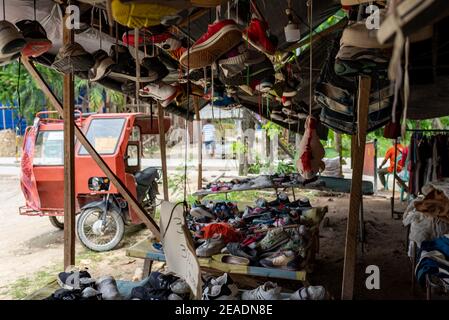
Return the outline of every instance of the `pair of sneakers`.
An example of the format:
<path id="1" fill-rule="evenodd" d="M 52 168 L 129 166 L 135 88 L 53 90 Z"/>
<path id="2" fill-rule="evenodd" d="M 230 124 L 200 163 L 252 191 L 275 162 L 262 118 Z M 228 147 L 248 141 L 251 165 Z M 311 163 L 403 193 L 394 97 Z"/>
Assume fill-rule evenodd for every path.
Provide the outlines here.
<path id="1" fill-rule="evenodd" d="M 211 278 L 204 284 L 203 289 L 202 300 L 236 300 L 239 292 L 237 286 L 232 279 L 226 272 L 222 276 L 215 278 Z"/>

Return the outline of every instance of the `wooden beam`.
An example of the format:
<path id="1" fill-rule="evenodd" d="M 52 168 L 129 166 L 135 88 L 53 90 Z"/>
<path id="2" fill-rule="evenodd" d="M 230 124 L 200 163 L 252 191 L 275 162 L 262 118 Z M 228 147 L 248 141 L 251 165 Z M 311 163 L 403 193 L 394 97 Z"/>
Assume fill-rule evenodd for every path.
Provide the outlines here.
<path id="1" fill-rule="evenodd" d="M 198 147 L 198 167 L 197 171 L 198 175 L 197 184 L 197 189 L 200 190 L 202 189 L 202 177 L 203 179 L 202 170 L 202 144 L 203 146 L 202 139 L 202 133 L 201 122 L 199 106 L 199 97 L 195 96 L 193 98 L 197 124 L 197 133 L 198 137 L 197 141 Z"/>
<path id="2" fill-rule="evenodd" d="M 362 198 L 362 182 L 365 147 L 368 122 L 368 115 L 369 99 L 371 84 L 371 77 L 361 76 L 359 79 L 358 102 L 358 130 L 357 134 L 352 136 L 354 150 L 351 161 L 353 165 L 349 211 L 346 236 L 343 277 L 341 298 L 344 300 L 349 300 L 353 298 L 354 284 L 356 264 L 357 244 L 357 235 L 359 211 Z"/>
<path id="3" fill-rule="evenodd" d="M 165 138 L 164 117 L 164 111 L 162 106 L 159 102 L 157 103 L 158 109 L 159 134 L 160 139 L 160 143 L 161 161 L 162 165 L 163 187 L 163 192 L 164 200 L 169 202 L 168 183 L 167 165 L 166 156 L 166 142 Z"/>
<path id="4" fill-rule="evenodd" d="M 63 105 L 64 133 L 64 269 L 75 264 L 75 217 L 76 213 L 75 202 L 75 165 L 74 136 L 74 77 L 73 73 L 64 74 L 63 85 Z M 72 44 L 74 40 L 74 34 L 73 29 L 68 29 L 63 22 L 63 44 L 66 45 Z"/>
<path id="5" fill-rule="evenodd" d="M 139 217 L 150 230 L 157 239 L 160 239 L 160 231 L 159 227 L 156 223 L 140 204 L 139 204 L 134 196 L 127 190 L 126 186 L 114 173 L 90 143 L 79 127 L 75 125 L 74 127 L 75 135 L 78 140 L 88 152 L 90 155 L 105 174 L 115 186 L 128 203 L 129 206 L 133 208 Z M 37 83 L 51 104 L 52 104 L 62 117 L 64 116 L 63 108 L 61 103 L 51 90 L 34 65 L 29 60 L 27 57 L 22 57 L 22 63 Z"/>

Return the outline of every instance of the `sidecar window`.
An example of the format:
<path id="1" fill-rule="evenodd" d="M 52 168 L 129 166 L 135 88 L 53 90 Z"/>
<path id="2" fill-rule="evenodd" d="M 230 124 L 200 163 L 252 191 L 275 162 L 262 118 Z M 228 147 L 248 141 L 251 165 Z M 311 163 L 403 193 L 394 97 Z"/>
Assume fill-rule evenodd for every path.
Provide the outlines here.
<path id="1" fill-rule="evenodd" d="M 117 147 L 126 119 L 122 118 L 99 118 L 91 120 L 86 136 L 88 140 L 99 154 L 107 155 L 114 154 L 116 151 Z M 79 152 L 80 155 L 87 155 L 88 153 L 86 149 L 82 146 Z"/>
<path id="2" fill-rule="evenodd" d="M 53 165 L 63 165 L 63 131 L 42 131 L 38 133 L 36 141 L 34 153 L 33 164 L 38 166 Z"/>

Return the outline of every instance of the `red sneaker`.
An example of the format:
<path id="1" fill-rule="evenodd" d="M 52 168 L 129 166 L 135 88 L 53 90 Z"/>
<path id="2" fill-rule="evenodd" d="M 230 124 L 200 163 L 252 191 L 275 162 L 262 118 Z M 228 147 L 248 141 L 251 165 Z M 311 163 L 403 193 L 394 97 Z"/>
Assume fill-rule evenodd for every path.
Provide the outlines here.
<path id="1" fill-rule="evenodd" d="M 165 32 L 161 34 L 150 34 L 149 32 L 145 32 L 145 30 L 142 30 L 139 34 L 138 44 L 141 45 L 154 43 L 155 44 L 161 43 L 167 40 L 168 39 L 172 38 L 172 34 Z M 122 37 L 122 41 L 127 45 L 132 46 L 134 46 L 135 42 L 135 36 L 134 31 L 129 31 L 128 33 L 124 33 Z"/>
<path id="2" fill-rule="evenodd" d="M 258 19 L 252 19 L 250 24 L 248 28 L 243 31 L 243 38 L 250 44 L 257 49 L 266 54 L 271 55 L 275 54 L 276 48 L 273 44 L 269 39 L 267 35 L 267 31 L 268 27 L 267 23 Z"/>
<path id="3" fill-rule="evenodd" d="M 210 65 L 220 57 L 240 43 L 242 39 L 242 34 L 234 20 L 222 20 L 208 26 L 208 30 L 202 37 L 198 39 L 192 47 L 181 56 L 180 63 L 183 67 L 187 68 L 188 66 L 192 69 L 202 68 Z"/>

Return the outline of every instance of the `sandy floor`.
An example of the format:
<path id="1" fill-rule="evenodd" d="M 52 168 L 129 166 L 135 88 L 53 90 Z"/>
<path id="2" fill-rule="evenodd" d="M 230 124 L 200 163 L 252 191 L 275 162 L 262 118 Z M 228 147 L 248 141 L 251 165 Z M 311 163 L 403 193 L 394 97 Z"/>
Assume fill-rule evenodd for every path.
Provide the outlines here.
<path id="1" fill-rule="evenodd" d="M 50 270 L 50 278 L 62 268 L 63 232 L 52 227 L 47 218 L 18 216 L 18 206 L 24 204 L 17 177 L 11 176 L 0 176 L 0 239 L 0 299 L 18 297 L 11 290 L 21 281 L 28 278 L 28 286 L 32 285 L 37 273 L 44 270 Z M 359 299 L 404 299 L 423 298 L 422 294 L 412 296 L 410 283 L 411 271 L 405 248 L 405 231 L 400 221 L 391 219 L 389 199 L 380 197 L 365 197 L 364 207 L 365 211 L 366 241 L 363 255 L 359 244 L 355 296 Z M 325 284 L 336 298 L 340 297 L 344 250 L 346 221 L 349 199 L 348 195 L 340 196 L 320 194 L 310 197 L 314 205 L 329 206 L 328 223 L 322 226 L 320 233 L 320 251 L 314 272 L 311 276 L 311 284 Z M 127 247 L 149 235 L 147 230 L 136 231 L 135 227 L 128 234 L 120 249 L 111 252 L 98 254 L 86 250 L 77 244 L 77 252 L 82 263 L 88 264 L 94 276 L 109 274 L 122 279 L 131 279 L 136 269 L 142 267 L 142 261 L 128 258 L 124 253 Z M 365 285 L 365 270 L 368 265 L 377 265 L 380 269 L 380 290 L 366 290 Z M 27 292 L 28 288 L 25 284 L 21 291 Z"/>

